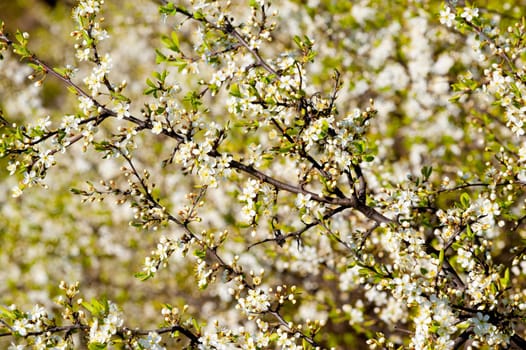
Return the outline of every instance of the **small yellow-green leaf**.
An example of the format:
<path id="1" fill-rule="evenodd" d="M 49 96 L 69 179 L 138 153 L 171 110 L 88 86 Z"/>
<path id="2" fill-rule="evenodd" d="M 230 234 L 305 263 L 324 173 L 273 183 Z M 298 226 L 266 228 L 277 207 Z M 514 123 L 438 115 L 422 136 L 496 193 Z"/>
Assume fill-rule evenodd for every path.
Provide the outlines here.
<path id="1" fill-rule="evenodd" d="M 507 288 L 508 288 L 510 281 L 510 269 L 508 268 L 507 267 L 504 273 L 504 277 L 500 279 L 500 282 L 502 290 L 504 290 Z"/>
<path id="2" fill-rule="evenodd" d="M 465 192 L 461 194 L 460 199 L 460 203 L 462 207 L 462 208 L 467 209 L 469 206 L 471 202 L 471 199 L 469 195 Z"/>

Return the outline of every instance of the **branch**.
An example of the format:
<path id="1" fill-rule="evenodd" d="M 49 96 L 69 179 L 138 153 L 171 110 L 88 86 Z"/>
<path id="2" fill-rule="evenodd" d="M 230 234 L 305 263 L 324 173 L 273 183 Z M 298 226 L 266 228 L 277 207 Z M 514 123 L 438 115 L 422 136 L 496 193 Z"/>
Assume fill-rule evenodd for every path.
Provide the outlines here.
<path id="1" fill-rule="evenodd" d="M 188 338 L 192 344 L 200 344 L 201 342 L 198 336 L 187 329 L 183 327 L 178 325 L 156 329 L 150 330 L 136 330 L 125 327 L 120 330 L 121 334 L 126 334 L 129 332 L 135 335 L 147 335 L 152 332 L 160 334 L 178 332 L 182 334 Z"/>
<path id="2" fill-rule="evenodd" d="M 231 24 L 227 19 L 227 25 L 224 32 L 230 34 L 238 40 L 240 44 L 242 44 L 256 59 L 259 64 L 266 70 L 277 77 L 281 75 L 269 65 L 260 55 L 257 50 L 251 48 L 250 46 L 239 33 Z"/>
<path id="3" fill-rule="evenodd" d="M 62 326 L 54 327 L 50 328 L 40 331 L 27 332 L 27 335 L 23 338 L 27 337 L 32 336 L 38 336 L 47 333 L 49 333 L 70 332 L 74 330 L 80 330 L 87 331 L 89 330 L 89 326 L 80 324 L 74 324 L 76 325 Z M 12 336 L 16 334 L 16 332 L 12 331 L 11 332 L 3 333 L 0 334 L 0 337 Z M 3 321 L 1 322 L 5 324 Z"/>
<path id="4" fill-rule="evenodd" d="M 198 17 L 193 13 L 181 7 L 173 5 L 176 12 L 182 14 L 188 18 L 205 24 L 216 30 L 220 31 L 233 37 L 244 47 L 252 54 L 260 66 L 261 66 L 270 73 L 278 77 L 281 75 L 267 63 L 261 56 L 256 49 L 251 48 L 249 44 L 230 22 L 228 19 L 229 18 L 225 19 L 227 24 L 224 26 L 219 26 L 209 21 L 204 17 Z M 168 5 L 170 2 L 166 0 L 157 0 L 164 5 Z"/>
<path id="5" fill-rule="evenodd" d="M 319 348 L 319 344 L 312 339 L 312 338 L 297 330 L 291 329 L 290 325 L 286 322 L 278 311 L 270 310 L 267 312 L 269 313 L 275 317 L 279 322 L 289 333 L 293 334 L 298 335 L 312 346 Z"/>
<path id="6" fill-rule="evenodd" d="M 133 329 L 126 327 L 119 328 L 116 332 L 124 338 L 128 334 L 144 336 L 152 332 L 159 333 L 157 334 L 172 333 L 176 331 L 182 334 L 190 340 L 191 344 L 199 344 L 200 341 L 198 336 L 182 326 L 174 325 L 175 326 L 161 328 L 157 329 L 147 330 Z M 38 336 L 49 333 L 71 332 L 76 330 L 80 330 L 84 332 L 88 332 L 90 328 L 88 325 L 80 324 L 73 324 L 75 325 L 53 327 L 38 331 L 28 332 L 24 338 L 32 336 Z M 5 333 L 0 333 L 0 337 L 12 336 L 16 333 L 12 331 Z"/>
<path id="7" fill-rule="evenodd" d="M 328 213 L 323 216 L 322 219 L 317 219 L 311 223 L 307 224 L 302 228 L 293 232 L 291 232 L 285 235 L 281 235 L 275 238 L 268 238 L 257 242 L 250 245 L 247 249 L 248 250 L 257 245 L 263 244 L 263 243 L 275 241 L 279 244 L 284 241 L 288 239 L 293 238 L 299 239 L 303 233 L 316 226 L 320 224 L 325 220 L 330 218 L 336 214 L 343 211 L 348 208 L 341 206 L 332 210 Z"/>

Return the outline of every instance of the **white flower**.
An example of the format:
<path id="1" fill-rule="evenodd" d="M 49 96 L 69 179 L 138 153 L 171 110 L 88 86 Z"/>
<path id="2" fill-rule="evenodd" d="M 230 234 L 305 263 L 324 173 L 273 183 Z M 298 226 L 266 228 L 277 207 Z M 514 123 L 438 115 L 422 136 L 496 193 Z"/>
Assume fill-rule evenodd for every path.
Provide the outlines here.
<path id="1" fill-rule="evenodd" d="M 452 27 L 455 19 L 455 14 L 450 11 L 452 10 L 448 7 L 447 6 L 444 10 L 440 11 L 440 22 L 441 24 L 445 24 L 448 27 Z"/>
<path id="2" fill-rule="evenodd" d="M 211 188 L 217 188 L 218 183 L 215 177 L 216 173 L 214 168 L 209 165 L 212 165 L 207 162 L 203 162 L 200 167 L 198 171 L 198 174 L 202 184 L 209 186 Z"/>
<path id="3" fill-rule="evenodd" d="M 247 313 L 260 313 L 268 310 L 270 306 L 269 296 L 260 289 L 252 289 L 248 291 L 248 296 L 245 298 L 239 298 L 238 302 L 240 307 Z"/>
<path id="4" fill-rule="evenodd" d="M 25 185 L 31 185 L 36 183 L 37 181 L 37 175 L 35 171 L 33 170 L 32 170 L 29 172 L 26 171 L 24 174 L 24 178 L 22 182 Z"/>
<path id="5" fill-rule="evenodd" d="M 339 279 L 339 286 L 340 290 L 344 291 L 348 291 L 352 289 L 354 287 L 359 284 L 360 280 L 360 268 L 359 266 L 355 266 L 349 268 L 344 272 L 340 274 Z"/>
<path id="6" fill-rule="evenodd" d="M 95 319 L 90 328 L 89 337 L 90 344 L 91 343 L 97 343 L 104 344 L 109 341 L 111 335 L 107 333 L 103 327 L 99 327 L 99 323 L 97 319 Z"/>
<path id="7" fill-rule="evenodd" d="M 36 304 L 35 306 L 34 304 L 31 314 L 31 320 L 34 322 L 36 322 L 42 318 L 46 318 L 47 316 L 47 312 L 45 308 L 40 306 L 41 305 Z"/>
<path id="8" fill-rule="evenodd" d="M 8 172 L 9 170 L 9 175 L 13 175 L 16 171 L 18 166 L 20 163 L 19 161 L 9 161 L 7 168 Z"/>
<path id="9" fill-rule="evenodd" d="M 254 204 L 252 200 L 249 200 L 246 205 L 241 208 L 241 213 L 245 220 L 246 221 L 252 221 L 253 219 L 256 215 L 257 214 L 255 210 L 254 209 Z"/>
<path id="10" fill-rule="evenodd" d="M 157 350 L 161 350 L 166 349 L 162 346 L 158 344 L 162 341 L 162 337 L 160 335 L 155 332 L 149 332 L 147 337 L 145 338 L 139 339 L 138 343 L 141 347 L 143 349 Z"/>
<path id="11" fill-rule="evenodd" d="M 112 60 L 109 54 L 105 54 L 100 60 L 99 65 L 97 66 L 93 69 L 94 73 L 100 76 L 104 75 L 109 73 L 112 67 Z"/>
<path id="12" fill-rule="evenodd" d="M 107 327 L 108 327 L 108 331 L 112 334 L 114 334 L 117 332 L 117 328 L 122 326 L 124 322 L 120 311 L 115 304 L 110 302 L 109 305 L 110 313 L 104 318 L 104 322 Z"/>
<path id="13" fill-rule="evenodd" d="M 90 57 L 91 52 L 90 48 L 83 48 L 76 50 L 76 56 L 79 61 L 88 61 Z"/>
<path id="14" fill-rule="evenodd" d="M 489 329 L 490 329 L 491 323 L 487 322 L 489 321 L 489 315 L 483 315 L 482 313 L 478 312 L 475 317 L 471 318 L 471 321 L 473 325 L 473 330 L 476 335 L 482 336 L 488 333 Z"/>
<path id="15" fill-rule="evenodd" d="M 15 319 L 13 326 L 11 327 L 13 331 L 17 333 L 21 336 L 23 337 L 26 336 L 31 325 L 29 324 L 27 319 L 17 319 L 16 321 Z"/>
<path id="16" fill-rule="evenodd" d="M 37 127 L 43 130 L 47 131 L 49 126 L 52 124 L 50 118 L 50 116 L 46 116 L 45 118 L 40 118 L 37 122 Z"/>
<path id="17" fill-rule="evenodd" d="M 461 15 L 462 18 L 465 18 L 466 21 L 470 21 L 474 18 L 478 17 L 479 11 L 479 9 L 477 8 L 473 8 L 465 7 L 464 10 Z"/>
<path id="18" fill-rule="evenodd" d="M 91 34 L 96 40 L 101 41 L 106 39 L 110 37 L 109 36 L 106 30 L 100 28 L 100 24 L 97 22 L 96 21 L 91 29 Z"/>
<path id="19" fill-rule="evenodd" d="M 83 81 L 91 92 L 91 95 L 94 96 L 98 95 L 99 91 L 99 90 L 102 86 L 103 75 L 97 74 L 94 72 L 91 74 L 82 80 Z"/>
<path id="20" fill-rule="evenodd" d="M 296 198 L 295 203 L 298 209 L 307 208 L 312 208 L 315 203 L 314 202 L 309 199 L 311 199 L 311 195 L 309 194 L 305 195 L 301 193 L 299 193 Z"/>
<path id="21" fill-rule="evenodd" d="M 472 256 L 472 252 L 468 250 L 466 250 L 461 247 L 460 247 L 457 252 L 457 263 L 463 268 L 468 271 L 471 271 L 475 266 L 475 261 L 473 257 Z"/>
<path id="22" fill-rule="evenodd" d="M 152 122 L 153 126 L 151 130 L 152 133 L 157 135 L 161 134 L 163 130 L 163 126 L 161 122 L 157 121 Z"/>
<path id="23" fill-rule="evenodd" d="M 14 186 L 11 190 L 11 195 L 13 198 L 17 198 L 21 196 L 23 192 L 21 188 L 18 186 Z"/>
<path id="24" fill-rule="evenodd" d="M 122 119 L 130 116 L 129 107 L 130 107 L 128 103 L 124 102 L 118 102 L 115 106 L 113 110 L 117 115 L 118 120 L 119 119 Z"/>
<path id="25" fill-rule="evenodd" d="M 78 17 L 82 17 L 87 15 L 94 14 L 100 11 L 100 5 L 105 2 L 104 1 L 92 0 L 83 0 L 85 1 L 81 1 L 74 11 L 74 16 Z"/>
<path id="26" fill-rule="evenodd" d="M 94 106 L 94 103 L 92 99 L 88 97 L 84 96 L 80 96 L 79 99 L 79 107 L 82 111 L 84 115 L 89 116 L 90 116 Z"/>
<path id="27" fill-rule="evenodd" d="M 99 321 L 95 319 L 90 327 L 89 338 L 90 343 L 95 343 L 104 344 L 108 343 L 113 335 L 117 332 L 117 329 L 123 325 L 123 320 L 121 314 L 116 305 L 110 302 L 109 305 L 109 313 L 104 319 L 101 325 L 99 325 Z"/>
<path id="28" fill-rule="evenodd" d="M 201 289 L 205 288 L 208 285 L 209 279 L 213 271 L 208 269 L 207 268 L 206 262 L 204 260 L 198 259 L 197 268 L 196 268 L 198 283 L 198 287 Z"/>
<path id="29" fill-rule="evenodd" d="M 153 274 L 157 271 L 157 267 L 159 263 L 160 262 L 156 259 L 152 259 L 151 257 L 146 257 L 145 260 L 143 268 L 143 272 L 144 271 L 148 274 Z"/>
<path id="30" fill-rule="evenodd" d="M 77 131 L 80 123 L 80 118 L 74 115 L 66 115 L 63 119 L 61 124 L 61 128 L 63 128 L 66 134 Z"/>
<path id="31" fill-rule="evenodd" d="M 47 150 L 44 154 L 40 155 L 40 160 L 44 165 L 45 168 L 48 168 L 54 165 L 55 164 L 55 160 L 51 150 Z"/>
<path id="32" fill-rule="evenodd" d="M 243 193 L 238 196 L 238 200 L 247 202 L 252 199 L 256 197 L 259 192 L 261 187 L 259 182 L 257 180 L 253 179 L 249 179 L 243 189 Z"/>

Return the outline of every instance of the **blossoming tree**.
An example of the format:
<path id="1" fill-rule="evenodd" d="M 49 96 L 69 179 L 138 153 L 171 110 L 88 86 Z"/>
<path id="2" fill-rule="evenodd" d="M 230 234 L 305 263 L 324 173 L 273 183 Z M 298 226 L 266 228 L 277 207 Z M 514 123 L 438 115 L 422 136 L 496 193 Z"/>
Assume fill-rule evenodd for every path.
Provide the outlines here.
<path id="1" fill-rule="evenodd" d="M 13 28 L 14 14 L 0 19 L 0 117 L 1 197 L 0 345 L 11 348 L 168 349 L 269 349 L 354 348 L 393 349 L 526 348 L 526 127 L 526 4 L 522 1 L 487 1 L 479 7 L 455 1 L 280 1 L 124 1 L 82 0 L 72 8 L 59 1 L 53 9 L 37 5 L 31 10 L 39 25 L 26 30 L 27 19 Z"/>

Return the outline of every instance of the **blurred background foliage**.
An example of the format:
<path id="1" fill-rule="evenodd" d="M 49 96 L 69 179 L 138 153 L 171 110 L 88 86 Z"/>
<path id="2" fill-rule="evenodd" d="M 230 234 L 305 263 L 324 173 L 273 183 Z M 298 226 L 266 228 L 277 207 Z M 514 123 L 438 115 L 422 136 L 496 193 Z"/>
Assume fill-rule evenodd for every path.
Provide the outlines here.
<path id="1" fill-rule="evenodd" d="M 188 279 L 192 270 L 179 271 L 176 278 L 156 279 L 145 284 L 132 276 L 141 270 L 144 259 L 154 247 L 160 236 L 142 232 L 127 225 L 133 214 L 129 209 L 109 203 L 84 204 L 70 192 L 71 187 L 83 187 L 86 180 L 98 180 L 102 173 L 107 180 L 116 175 L 120 164 L 111 160 L 101 161 L 95 151 L 84 155 L 78 146 L 71 154 L 59 155 L 60 160 L 49 181 L 49 192 L 34 188 L 21 198 L 10 198 L 9 187 L 15 184 L 6 171 L 7 160 L 0 161 L 0 262 L 4 267 L 0 275 L 0 305 L 15 303 L 26 309 L 35 304 L 43 305 L 50 310 L 56 309 L 52 299 L 61 294 L 58 287 L 61 280 L 70 281 L 80 280 L 85 298 L 100 297 L 115 301 L 132 314 L 141 315 L 130 323 L 130 327 L 154 327 L 158 324 L 161 304 L 169 300 L 174 305 L 191 302 L 194 297 L 189 285 L 181 284 L 178 288 L 179 281 Z M 74 63 L 74 39 L 69 36 L 74 27 L 71 14 L 75 1 L 48 1 L 19 0 L 15 1 L 0 1 L 0 16 L 12 38 L 17 30 L 30 33 L 30 49 L 51 66 L 60 67 Z M 47 116 L 55 122 L 65 114 L 75 113 L 76 99 L 57 78 L 47 77 L 41 89 L 34 88 L 27 77 L 32 71 L 12 57 L 6 57 L 0 64 L 0 74 L 8 77 L 0 80 L 0 106 L 9 122 L 36 121 Z M 157 28 L 148 21 L 158 21 L 157 6 L 153 1 L 107 1 L 105 14 L 110 32 L 116 35 L 132 22 L 137 26 L 129 36 L 124 35 L 123 45 L 129 39 L 138 51 L 133 51 L 121 46 L 123 60 L 114 76 L 121 81 L 120 74 L 136 78 L 141 89 L 134 94 L 139 96 L 146 74 L 150 75 L 154 60 L 154 52 L 138 45 L 150 45 L 150 36 Z M 0 341 L 0 348 L 6 348 L 10 341 L 4 337 Z"/>

